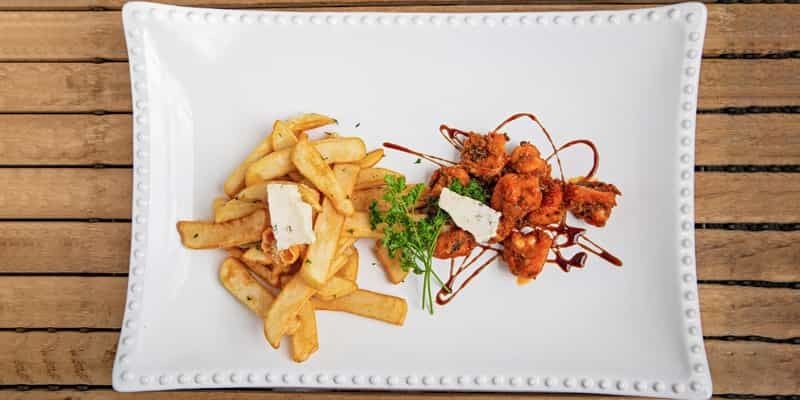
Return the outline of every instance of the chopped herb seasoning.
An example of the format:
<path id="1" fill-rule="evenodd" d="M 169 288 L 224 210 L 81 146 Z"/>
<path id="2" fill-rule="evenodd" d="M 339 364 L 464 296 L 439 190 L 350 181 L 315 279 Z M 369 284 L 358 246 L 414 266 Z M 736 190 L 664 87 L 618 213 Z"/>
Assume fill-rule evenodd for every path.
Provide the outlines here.
<path id="1" fill-rule="evenodd" d="M 361 125 L 360 122 L 358 122 L 355 124 L 355 128 L 361 127 L 359 126 Z"/>
<path id="2" fill-rule="evenodd" d="M 422 160 L 419 158 L 418 157 L 414 163 L 415 164 L 420 164 Z"/>
<path id="3" fill-rule="evenodd" d="M 199 235 L 200 234 L 196 233 L 193 235 L 193 238 L 197 238 Z"/>

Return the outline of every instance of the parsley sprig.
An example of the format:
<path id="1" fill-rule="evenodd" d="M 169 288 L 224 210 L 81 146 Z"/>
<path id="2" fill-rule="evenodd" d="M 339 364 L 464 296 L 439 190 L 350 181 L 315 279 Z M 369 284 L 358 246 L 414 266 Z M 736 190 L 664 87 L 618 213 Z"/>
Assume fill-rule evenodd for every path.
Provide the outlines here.
<path id="1" fill-rule="evenodd" d="M 467 185 L 463 185 L 459 180 L 456 179 L 447 187 L 452 191 L 460 195 L 471 198 L 485 204 L 487 204 L 490 197 L 487 191 L 477 180 L 473 179 L 470 180 Z"/>
<path id="2" fill-rule="evenodd" d="M 448 219 L 446 214 L 440 209 L 422 219 L 416 218 L 413 214 L 414 208 L 424 189 L 424 184 L 417 184 L 407 190 L 405 178 L 387 175 L 385 181 L 387 185 L 381 198 L 388 207 L 385 211 L 380 210 L 377 202 L 373 201 L 370 206 L 370 222 L 373 230 L 380 224 L 385 224 L 382 245 L 386 247 L 390 255 L 398 259 L 403 270 L 410 271 L 423 276 L 422 307 L 433 314 L 433 294 L 432 279 L 436 280 L 439 286 L 447 289 L 444 283 L 433 268 L 433 252 L 442 227 Z"/>

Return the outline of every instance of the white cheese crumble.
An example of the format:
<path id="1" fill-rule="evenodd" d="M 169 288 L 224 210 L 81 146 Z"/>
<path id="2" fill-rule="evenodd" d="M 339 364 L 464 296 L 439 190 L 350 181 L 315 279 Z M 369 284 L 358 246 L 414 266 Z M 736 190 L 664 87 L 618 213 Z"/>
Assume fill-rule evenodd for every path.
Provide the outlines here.
<path id="1" fill-rule="evenodd" d="M 471 233 L 478 242 L 485 242 L 495 236 L 500 222 L 501 213 L 478 201 L 468 197 L 460 195 L 445 187 L 441 193 L 439 200 L 439 207 L 449 214 L 457 226 Z"/>
<path id="2" fill-rule="evenodd" d="M 268 184 L 266 188 L 270 218 L 274 235 L 276 239 L 278 250 L 283 250 L 297 244 L 305 244 L 312 243 L 315 239 L 312 223 L 312 207 L 303 201 L 296 185 L 279 184 Z"/>

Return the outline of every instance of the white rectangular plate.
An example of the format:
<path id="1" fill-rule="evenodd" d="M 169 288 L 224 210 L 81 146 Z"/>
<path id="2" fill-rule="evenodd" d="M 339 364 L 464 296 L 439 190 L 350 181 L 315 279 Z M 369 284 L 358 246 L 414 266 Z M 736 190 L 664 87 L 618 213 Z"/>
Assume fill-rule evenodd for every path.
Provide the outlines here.
<path id="1" fill-rule="evenodd" d="M 693 180 L 694 128 L 698 80 L 706 17 L 704 5 L 692 3 L 650 9 L 598 12 L 456 14 L 302 13 L 198 9 L 129 2 L 123 11 L 133 90 L 135 166 L 131 268 L 125 318 L 113 374 L 113 388 L 123 391 L 236 387 L 482 391 L 538 391 L 598 393 L 702 399 L 712 394 L 699 317 L 693 243 Z M 182 247 L 174 225 L 177 220 L 210 218 L 212 198 L 221 195 L 223 180 L 270 128 L 273 121 L 301 112 L 321 112 L 338 118 L 341 133 L 362 135 L 371 149 L 388 140 L 450 158 L 455 152 L 437 135 L 440 123 L 485 133 L 513 112 L 535 112 L 559 143 L 576 138 L 591 138 L 601 150 L 600 178 L 618 185 L 624 194 L 607 227 L 592 230 L 592 237 L 625 261 L 621 269 L 593 257 L 584 269 L 565 274 L 550 264 L 534 283 L 519 287 L 503 263 L 488 269 L 462 295 L 432 316 L 420 309 L 420 283 L 415 277 L 396 287 L 389 284 L 364 244 L 361 248 L 360 286 L 408 298 L 410 312 L 403 328 L 340 313 L 318 312 L 320 350 L 304 364 L 292 363 L 285 345 L 275 352 L 265 342 L 260 321 L 224 291 L 216 278 L 223 251 L 191 251 Z M 424 181 L 433 169 L 406 155 L 389 151 L 382 165 L 405 172 L 412 182 Z M 542 143 L 532 127 L 516 122 L 509 131 L 513 142 L 526 139 Z M 565 155 L 568 173 L 581 174 L 588 162 L 575 154 Z"/>

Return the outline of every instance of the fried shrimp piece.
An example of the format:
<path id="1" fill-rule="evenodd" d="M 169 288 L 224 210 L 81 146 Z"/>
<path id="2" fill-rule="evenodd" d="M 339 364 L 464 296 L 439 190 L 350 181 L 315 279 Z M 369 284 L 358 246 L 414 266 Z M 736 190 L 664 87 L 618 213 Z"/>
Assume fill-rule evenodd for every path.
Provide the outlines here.
<path id="1" fill-rule="evenodd" d="M 433 255 L 435 258 L 446 259 L 469 255 L 477 244 L 472 234 L 460 228 L 454 228 L 447 231 L 441 232 L 437 240 Z"/>
<path id="2" fill-rule="evenodd" d="M 539 229 L 536 229 L 526 234 L 517 231 L 513 232 L 503 243 L 504 247 L 502 255 L 509 266 L 510 271 L 516 276 L 528 279 L 535 279 L 542 270 L 545 263 L 552 244 L 553 240 L 544 230 Z"/>
<path id="3" fill-rule="evenodd" d="M 505 146 L 509 139 L 506 134 L 492 132 L 485 135 L 474 133 L 469 133 L 467 138 L 464 142 L 461 154 L 461 161 L 464 167 L 473 175 L 480 178 L 485 179 L 493 178 L 499 175 L 508 162 L 509 157 L 505 150 Z"/>
<path id="4" fill-rule="evenodd" d="M 528 175 L 521 175 L 509 173 L 502 176 L 495 185 L 491 200 L 491 207 L 498 211 L 502 212 L 503 216 L 516 220 L 523 217 L 528 213 L 540 207 L 542 199 L 542 193 L 539 186 L 539 177 Z"/>
<path id="5" fill-rule="evenodd" d="M 454 166 L 452 167 L 441 167 L 432 174 L 428 184 L 427 196 L 438 197 L 443 189 L 450 186 L 453 182 L 457 180 L 463 185 L 467 185 L 471 179 L 466 169 L 460 166 Z"/>
<path id="6" fill-rule="evenodd" d="M 541 154 L 536 146 L 528 142 L 521 142 L 520 145 L 513 150 L 510 157 L 510 165 L 513 170 L 520 174 L 527 174 L 539 176 L 546 176 L 550 175 L 550 168 L 546 161 L 541 158 Z"/>
<path id="7" fill-rule="evenodd" d="M 617 187 L 612 184 L 596 181 L 584 181 L 586 182 L 569 183 L 566 188 L 565 196 L 567 207 L 574 216 L 592 225 L 599 227 L 604 227 L 611 214 L 612 209 L 616 204 L 616 196 L 621 194 Z"/>
<path id="8" fill-rule="evenodd" d="M 563 185 L 561 181 L 553 179 L 548 176 L 540 177 L 540 189 L 542 193 L 542 200 L 539 208 L 530 212 L 526 217 L 526 221 L 529 226 L 540 226 L 558 223 L 563 217 L 566 211 L 566 205 L 564 201 Z"/>

